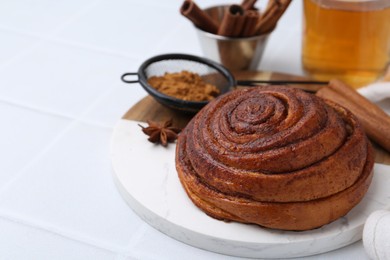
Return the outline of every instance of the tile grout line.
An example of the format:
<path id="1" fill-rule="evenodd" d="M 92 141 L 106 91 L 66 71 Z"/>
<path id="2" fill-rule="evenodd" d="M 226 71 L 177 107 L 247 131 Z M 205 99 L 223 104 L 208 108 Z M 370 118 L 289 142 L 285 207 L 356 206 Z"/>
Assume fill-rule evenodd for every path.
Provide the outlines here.
<path id="1" fill-rule="evenodd" d="M 14 174 L 13 178 L 10 179 L 1 186 L 0 187 L 0 194 L 6 191 L 9 186 L 16 182 L 19 178 L 23 176 L 26 171 L 37 161 L 45 155 L 64 135 L 75 125 L 76 125 L 79 120 L 75 119 L 70 123 L 61 131 L 59 133 L 56 137 L 52 138 L 54 139 L 40 151 L 28 162 L 18 171 Z"/>
<path id="2" fill-rule="evenodd" d="M 141 225 L 136 231 L 135 237 L 132 237 L 129 244 L 126 249 L 113 247 L 89 237 L 84 237 L 64 230 L 54 226 L 43 223 L 35 223 L 22 218 L 10 215 L 0 211 L 0 218 L 9 221 L 54 234 L 62 237 L 117 254 L 121 256 L 128 257 L 132 255 L 128 247 L 132 247 L 140 238 L 146 229 L 146 224 Z M 39 35 L 30 33 L 30 34 L 21 32 L 2 26 L 1 29 L 37 38 L 38 40 L 31 46 L 18 53 L 6 62 L 0 65 L 0 69 L 6 68 L 7 66 L 11 65 L 35 50 L 46 42 L 52 42 L 72 46 L 110 55 L 135 59 L 136 57 L 120 52 L 112 51 L 108 49 L 100 48 L 89 45 L 76 43 L 69 41 L 54 40 L 54 36 L 61 30 L 101 1 L 96 1 L 80 10 L 69 19 L 57 27 L 48 35 L 43 37 Z M 85 116 L 107 93 L 111 92 L 113 88 L 111 88 L 96 99 L 92 104 L 88 106 L 80 116 L 75 118 L 67 115 L 45 110 L 35 107 L 21 104 L 17 102 L 3 99 L 0 102 L 18 106 L 24 108 L 38 112 L 61 117 L 67 119 L 74 120 L 66 127 L 42 150 L 28 163 L 21 170 L 17 172 L 16 176 L 1 187 L 0 188 L 0 193 L 4 192 L 10 185 L 16 181 L 38 160 L 42 157 L 68 132 L 78 123 L 81 122 L 111 129 L 113 127 L 100 124 L 96 124 L 85 120 Z"/>
<path id="3" fill-rule="evenodd" d="M 135 231 L 132 235 L 132 236 L 127 246 L 125 246 L 123 253 L 118 253 L 117 257 L 118 259 L 122 259 L 123 256 L 127 256 L 131 255 L 134 256 L 134 249 L 133 251 L 134 246 L 140 239 L 145 233 L 148 226 L 144 221 Z M 135 252 L 135 256 L 137 255 Z"/>
<path id="4" fill-rule="evenodd" d="M 0 31 L 5 32 L 12 33 L 17 35 L 21 35 L 30 37 L 35 38 L 38 40 L 41 40 L 45 38 L 45 36 L 38 33 L 29 32 L 23 31 L 7 26 L 0 24 Z"/>
<path id="5" fill-rule="evenodd" d="M 29 222 L 21 217 L 13 216 L 4 212 L 0 208 L 0 218 L 1 218 L 28 226 L 47 231 L 75 241 L 77 241 L 121 255 L 126 256 L 130 256 L 133 254 L 126 248 L 113 248 L 107 245 L 103 245 L 97 241 L 92 238 L 85 237 L 57 228 L 53 226 L 42 223 L 36 224 L 38 223 Z M 56 136 L 53 140 L 20 170 L 15 174 L 14 178 L 13 178 L 0 187 L 0 194 L 6 191 L 8 187 L 18 180 L 32 165 L 46 154 L 50 149 L 56 145 L 58 141 L 62 139 L 65 134 L 70 131 L 73 127 L 79 123 L 86 123 L 83 118 L 90 110 L 106 96 L 108 92 L 112 91 L 111 87 L 105 92 L 98 97 L 80 116 L 76 118 Z M 113 129 L 110 126 L 109 129 Z"/>
<path id="6" fill-rule="evenodd" d="M 129 54 L 121 51 L 117 51 L 106 48 L 100 47 L 95 46 L 91 44 L 82 43 L 74 41 L 61 39 L 51 38 L 49 38 L 48 41 L 53 43 L 60 44 L 66 46 L 74 47 L 79 49 L 86 50 L 101 54 L 110 55 L 110 56 L 123 58 L 135 60 L 136 61 L 142 59 L 142 57 L 140 56 Z"/>
<path id="7" fill-rule="evenodd" d="M 91 44 L 86 44 L 69 40 L 59 39 L 54 38 L 58 32 L 60 30 L 64 27 L 69 24 L 75 19 L 79 16 L 87 11 L 82 9 L 89 9 L 96 5 L 100 2 L 103 2 L 103 0 L 97 0 L 89 5 L 81 9 L 81 10 L 66 21 L 61 24 L 48 35 L 43 35 L 40 33 L 28 32 L 23 30 L 19 30 L 8 26 L 0 25 L 0 30 L 11 32 L 16 34 L 23 35 L 40 39 L 40 42 L 45 41 L 49 41 L 55 43 L 72 46 L 97 52 L 119 57 L 135 59 L 141 59 L 141 56 L 133 55 L 120 51 L 116 51 L 106 48 L 98 47 Z M 156 7 L 155 3 L 152 4 L 148 3 L 142 3 L 137 5 L 149 7 Z M 166 4 L 162 4 L 157 6 L 161 9 L 165 9 L 166 8 L 170 10 L 172 8 L 165 5 Z M 171 30 L 170 31 L 171 36 L 175 30 L 175 29 Z M 184 25 L 180 25 L 176 28 L 180 28 Z M 162 41 L 166 43 L 166 40 Z M 152 49 L 155 50 L 156 48 Z"/>
<path id="8" fill-rule="evenodd" d="M 43 114 L 55 117 L 59 117 L 68 120 L 76 120 L 77 118 L 70 115 L 63 114 L 52 110 L 44 109 L 35 106 L 23 104 L 19 102 L 14 100 L 6 99 L 0 97 L 0 103 L 6 104 L 12 106 L 14 106 L 41 114 Z M 79 121 L 92 126 L 95 126 L 107 129 L 111 129 L 114 127 L 112 126 L 96 122 L 91 120 L 87 120 L 84 118 L 85 119 L 80 119 Z"/>
<path id="9" fill-rule="evenodd" d="M 20 178 L 33 164 L 41 158 L 71 129 L 80 122 L 89 124 L 85 119 L 85 115 L 101 100 L 110 92 L 113 91 L 114 86 L 105 91 L 96 99 L 83 111 L 79 117 L 74 118 L 72 122 L 66 127 L 61 131 L 59 133 L 50 143 L 39 152 L 16 173 L 13 178 L 9 180 L 4 184 L 0 188 L 0 194 L 4 192 L 7 188 Z M 77 12 L 77 16 L 76 14 L 61 25 L 57 27 L 57 29 L 50 35 L 55 35 L 56 31 L 58 31 L 65 26 L 70 23 L 79 16 L 88 11 L 88 10 L 85 6 L 81 11 Z M 87 6 L 91 8 L 103 0 L 99 0 Z M 43 38 L 40 42 L 34 45 L 35 48 L 41 44 L 45 41 Z M 33 51 L 34 48 L 29 48 L 28 51 Z M 26 50 L 24 53 L 25 54 L 29 53 Z M 22 55 L 17 55 L 17 57 L 22 57 Z M 14 61 L 17 59 L 11 59 Z M 108 127 L 111 129 L 113 127 Z M 49 38 L 50 36 L 46 37 Z M 7 63 L 10 64 L 10 62 Z"/>
<path id="10" fill-rule="evenodd" d="M 0 24 L 0 30 L 6 31 L 21 35 L 25 35 L 39 39 L 41 40 L 36 43 L 37 46 L 31 47 L 32 50 L 41 45 L 44 41 L 60 44 L 67 46 L 78 47 L 76 48 L 93 51 L 99 53 L 110 55 L 115 57 L 128 58 L 135 60 L 143 59 L 141 56 L 129 54 L 121 51 L 117 51 L 106 48 L 98 47 L 91 44 L 87 44 L 73 41 L 69 40 L 59 39 L 54 38 L 58 32 L 60 30 L 67 25 L 72 22 L 75 18 L 70 19 L 59 26 L 50 34 L 46 36 L 43 36 L 37 33 L 26 32 L 12 28 Z M 185 25 L 179 25 L 174 29 L 170 30 L 170 32 L 159 45 L 148 52 L 152 53 L 159 49 L 159 47 L 165 43 L 168 39 L 174 35 L 174 33 Z M 100 0 L 94 3 L 95 5 L 103 0 Z M 25 52 L 29 53 L 31 50 Z M 2 67 L 0 65 L 0 70 Z M 93 4 L 90 5 L 93 6 Z"/>
<path id="11" fill-rule="evenodd" d="M 132 237 L 125 251 L 123 248 L 114 248 L 106 244 L 102 244 L 92 238 L 83 237 L 43 223 L 36 223 L 30 222 L 24 219 L 0 212 L 0 218 L 37 229 L 52 233 L 71 240 L 79 242 L 123 256 L 127 257 L 131 256 L 131 252 L 130 248 L 138 241 L 147 228 L 145 223 L 137 229 L 135 237 Z M 91 124 L 91 122 L 85 120 L 85 115 L 104 97 L 113 90 L 110 88 L 96 99 L 91 105 L 87 107 L 79 117 L 74 118 L 70 116 L 51 111 L 43 110 L 39 108 L 21 104 L 17 102 L 3 99 L 0 102 L 18 106 L 42 113 L 61 117 L 67 119 L 73 120 L 66 128 L 57 135 L 54 139 L 17 173 L 15 177 L 0 187 L 0 193 L 4 192 L 10 185 L 16 181 L 38 160 L 42 157 L 69 131 L 78 123 L 81 122 Z M 102 48 L 97 48 L 91 45 L 79 44 L 68 41 L 55 40 L 54 36 L 61 30 L 82 14 L 88 11 L 87 7 L 83 9 L 60 25 L 50 34 L 48 36 L 42 37 L 38 35 L 22 33 L 11 29 L 2 27 L 2 29 L 38 38 L 37 42 L 28 48 L 25 49 L 6 62 L 0 65 L 0 70 L 12 64 L 35 50 L 46 42 L 53 42 L 90 50 L 101 53 L 128 58 L 136 58 L 121 52 L 112 51 Z M 111 129 L 112 127 L 99 124 L 94 124 L 94 125 Z M 90 8 L 98 3 L 100 1 L 97 1 L 88 6 Z"/>
<path id="12" fill-rule="evenodd" d="M 158 50 L 159 50 L 161 46 L 163 46 L 171 37 L 172 39 L 174 35 L 178 30 L 179 32 L 181 28 L 185 26 L 185 25 L 182 24 L 178 26 L 174 28 L 176 29 L 171 29 L 170 31 L 162 41 L 159 41 L 159 44 L 154 48 L 149 51 L 149 53 L 154 53 Z"/>
<path id="13" fill-rule="evenodd" d="M 127 256 L 132 256 L 124 248 L 111 245 L 105 243 L 101 241 L 97 241 L 97 240 L 91 237 L 76 234 L 57 227 L 53 225 L 49 225 L 45 223 L 41 223 L 37 222 L 29 221 L 19 216 L 13 215 L 3 211 L 0 211 L 0 218 L 6 221 L 13 222 L 25 226 L 50 233 L 73 241 L 78 242 L 100 249 L 116 254 L 119 254 Z"/>
<path id="14" fill-rule="evenodd" d="M 57 26 L 52 32 L 45 36 L 41 37 L 39 37 L 39 39 L 36 43 L 20 52 L 4 63 L 0 65 L 0 70 L 5 68 L 14 63 L 35 50 L 46 42 L 48 41 L 56 35 L 63 29 L 70 24 L 75 20 L 85 13 L 87 13 L 94 6 L 103 0 L 96 0 L 96 1 L 80 9 L 76 12 L 68 19 L 62 23 Z M 19 33 L 18 32 L 14 30 L 11 31 Z M 12 30 L 10 29 L 8 28 L 8 30 Z M 30 34 L 26 34 L 24 35 L 28 35 Z"/>
<path id="15" fill-rule="evenodd" d="M 135 231 L 126 248 L 128 252 L 132 252 L 137 242 L 141 239 L 142 235 L 144 235 L 147 229 L 148 226 L 144 221 L 141 226 Z"/>
<path id="16" fill-rule="evenodd" d="M 102 0 L 98 0 L 82 8 L 71 17 L 67 20 L 58 26 L 50 34 L 46 36 L 42 36 L 38 34 L 21 32 L 8 27 L 0 26 L 0 30 L 6 30 L 6 31 L 28 36 L 38 38 L 37 42 L 28 48 L 27 48 L 20 52 L 4 63 L 0 65 L 0 70 L 16 62 L 36 49 L 41 46 L 46 42 L 58 43 L 66 46 L 70 46 L 95 52 L 100 53 L 107 54 L 112 56 L 135 59 L 137 58 L 126 54 L 122 52 L 117 52 L 102 48 L 93 47 L 92 45 L 86 45 L 63 41 L 54 39 L 54 36 L 65 27 L 71 23 L 76 19 L 82 15 L 87 12 L 94 6 L 102 2 Z M 113 126 L 103 124 L 86 119 L 82 117 L 76 118 L 69 115 L 63 114 L 57 112 L 23 104 L 14 100 L 0 98 L 0 102 L 3 102 L 11 105 L 15 105 L 24 108 L 30 109 L 40 113 L 44 113 L 50 115 L 58 116 L 67 119 L 73 120 L 78 119 L 78 121 L 91 125 L 100 127 L 112 130 Z M 99 96 L 96 100 L 100 100 Z M 2 188 L 0 187 L 0 193 Z M 96 102 L 93 102 L 94 105 Z"/>
<path id="17" fill-rule="evenodd" d="M 89 123 L 85 121 L 85 115 L 89 113 L 95 106 L 97 104 L 105 97 L 106 97 L 108 93 L 112 91 L 113 86 L 104 92 L 82 112 L 80 116 L 73 119 L 74 120 L 61 131 L 59 133 L 50 143 L 39 152 L 14 175 L 15 176 L 0 187 L 0 194 L 4 192 L 7 188 L 20 178 L 32 165 L 46 154 L 59 140 L 76 125 L 81 122 L 82 123 Z M 109 129 L 113 129 L 110 126 Z"/>
<path id="18" fill-rule="evenodd" d="M 140 56 L 128 54 L 124 52 L 112 50 L 107 48 L 98 47 L 91 44 L 87 44 L 74 41 L 54 38 L 53 35 L 47 36 L 43 36 L 39 34 L 27 32 L 22 31 L 0 25 L 0 31 L 5 31 L 13 33 L 19 35 L 27 36 L 35 38 L 40 42 L 44 41 L 62 45 L 76 48 L 84 50 L 88 50 L 96 53 L 108 55 L 115 57 L 128 58 L 128 59 L 137 60 L 141 59 Z"/>
<path id="19" fill-rule="evenodd" d="M 3 103 L 12 106 L 14 106 L 31 111 L 33 111 L 42 114 L 59 117 L 65 119 L 71 120 L 75 119 L 75 118 L 69 115 L 64 114 L 52 111 L 53 110 L 48 110 L 40 108 L 35 106 L 23 104 L 15 100 L 0 97 L 0 103 Z"/>

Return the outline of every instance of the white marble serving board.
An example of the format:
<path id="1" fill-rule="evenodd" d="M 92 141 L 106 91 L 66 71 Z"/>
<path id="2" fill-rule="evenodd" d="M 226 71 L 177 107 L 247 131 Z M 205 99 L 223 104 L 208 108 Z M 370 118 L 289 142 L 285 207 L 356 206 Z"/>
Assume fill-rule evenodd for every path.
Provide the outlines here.
<path id="1" fill-rule="evenodd" d="M 150 143 L 142 132 L 137 122 L 122 119 L 115 127 L 111 143 L 111 157 L 114 171 L 114 178 L 118 188 L 126 201 L 135 212 L 148 223 L 165 234 L 190 245 L 207 250 L 229 255 L 245 257 L 262 258 L 287 258 L 313 255 L 333 250 L 350 244 L 361 239 L 363 226 L 368 215 L 375 210 L 389 208 L 390 204 L 390 167 L 376 163 L 374 178 L 369 190 L 362 202 L 353 209 L 345 216 L 334 222 L 316 230 L 300 232 L 269 230 L 258 226 L 235 223 L 228 223 L 216 220 L 206 215 L 194 205 L 187 196 L 179 181 L 175 167 L 175 144 L 171 144 L 166 148 Z"/>

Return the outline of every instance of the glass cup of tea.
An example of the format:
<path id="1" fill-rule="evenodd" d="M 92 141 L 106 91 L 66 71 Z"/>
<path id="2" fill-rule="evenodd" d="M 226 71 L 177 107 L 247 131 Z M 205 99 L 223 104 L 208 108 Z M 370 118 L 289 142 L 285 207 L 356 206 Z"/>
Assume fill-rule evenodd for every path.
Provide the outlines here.
<path id="1" fill-rule="evenodd" d="M 332 78 L 339 78 L 355 88 L 358 88 L 373 82 L 382 76 L 385 72 L 390 60 L 390 0 L 304 0 L 303 4 L 304 12 L 304 23 L 302 49 L 302 62 L 304 71 L 315 79 L 322 80 L 328 80 Z"/>

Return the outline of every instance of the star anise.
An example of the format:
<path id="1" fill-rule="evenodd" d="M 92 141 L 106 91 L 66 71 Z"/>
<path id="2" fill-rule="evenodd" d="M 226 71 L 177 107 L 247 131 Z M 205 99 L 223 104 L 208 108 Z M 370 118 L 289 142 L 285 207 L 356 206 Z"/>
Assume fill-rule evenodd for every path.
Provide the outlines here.
<path id="1" fill-rule="evenodd" d="M 165 121 L 164 123 L 160 123 L 149 120 L 147 122 L 149 126 L 145 127 L 141 125 L 139 125 L 142 129 L 143 133 L 144 133 L 149 136 L 148 140 L 153 143 L 160 143 L 165 147 L 169 144 L 167 143 L 173 142 L 176 140 L 181 129 L 172 126 L 173 122 L 171 118 L 170 120 Z"/>

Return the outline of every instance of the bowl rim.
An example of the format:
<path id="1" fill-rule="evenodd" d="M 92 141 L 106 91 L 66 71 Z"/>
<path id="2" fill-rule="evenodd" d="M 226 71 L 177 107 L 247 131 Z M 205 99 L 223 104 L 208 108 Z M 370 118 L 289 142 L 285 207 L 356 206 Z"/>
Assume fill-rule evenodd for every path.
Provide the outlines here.
<path id="1" fill-rule="evenodd" d="M 222 41 L 257 41 L 261 39 L 267 39 L 270 35 L 276 28 L 271 31 L 267 33 L 262 34 L 248 37 L 229 37 L 211 33 L 203 30 L 198 27 L 194 25 L 194 28 L 200 33 L 204 33 L 207 37 Z M 223 5 L 214 5 L 204 8 L 203 10 L 207 13 L 214 9 L 224 9 L 229 7 L 231 5 L 225 4 L 221 4 Z"/>
<path id="2" fill-rule="evenodd" d="M 196 26 L 193 27 L 198 31 L 198 32 L 203 34 L 210 38 L 215 39 L 221 41 L 258 41 L 262 39 L 266 40 L 270 35 L 272 32 L 272 31 L 268 33 L 255 36 L 245 37 L 230 37 L 214 34 L 203 30 Z"/>

